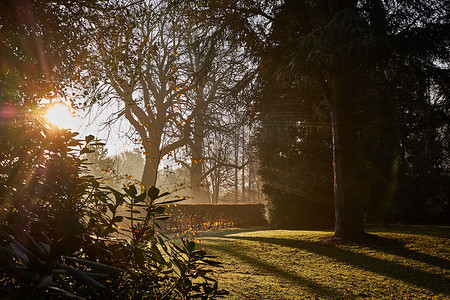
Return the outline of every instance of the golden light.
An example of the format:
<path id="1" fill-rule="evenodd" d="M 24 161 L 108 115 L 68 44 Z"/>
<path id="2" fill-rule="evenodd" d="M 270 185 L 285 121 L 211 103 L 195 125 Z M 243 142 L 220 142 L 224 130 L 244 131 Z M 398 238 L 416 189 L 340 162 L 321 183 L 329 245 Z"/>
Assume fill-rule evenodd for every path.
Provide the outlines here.
<path id="1" fill-rule="evenodd" d="M 73 125 L 74 121 L 74 118 L 71 112 L 71 108 L 68 106 L 62 103 L 56 103 L 50 107 L 45 115 L 46 118 L 54 125 L 60 128 L 66 129 L 70 129 Z"/>

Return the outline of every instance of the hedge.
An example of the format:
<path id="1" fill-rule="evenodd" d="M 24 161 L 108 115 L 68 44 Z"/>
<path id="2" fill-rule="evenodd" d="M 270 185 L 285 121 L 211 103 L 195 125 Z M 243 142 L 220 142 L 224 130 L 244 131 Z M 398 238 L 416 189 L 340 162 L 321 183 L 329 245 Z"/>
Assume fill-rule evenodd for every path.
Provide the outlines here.
<path id="1" fill-rule="evenodd" d="M 246 227 L 261 226 L 269 224 L 265 218 L 265 208 L 264 204 L 250 204 L 245 203 L 240 204 L 168 204 L 165 209 L 165 214 L 171 218 L 158 222 L 164 232 L 176 232 L 199 231 L 238 227 Z"/>

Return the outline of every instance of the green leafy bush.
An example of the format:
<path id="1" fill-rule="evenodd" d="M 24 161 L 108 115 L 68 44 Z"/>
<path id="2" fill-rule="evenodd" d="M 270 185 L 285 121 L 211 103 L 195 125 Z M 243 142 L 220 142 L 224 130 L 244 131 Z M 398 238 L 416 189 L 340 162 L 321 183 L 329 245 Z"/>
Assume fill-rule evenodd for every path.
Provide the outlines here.
<path id="1" fill-rule="evenodd" d="M 212 276 L 208 266 L 218 264 L 207 256 L 204 250 L 198 249 L 195 242 L 183 239 L 177 244 L 159 232 L 158 220 L 165 218 L 163 205 L 173 202 L 164 200 L 167 194 L 161 194 L 155 186 L 139 193 L 135 185 L 126 186 L 123 192 L 102 185 L 97 178 L 87 175 L 82 154 L 90 152 L 89 146 L 95 144 L 91 135 L 83 141 L 75 139 L 76 133 L 51 127 L 30 112 L 13 106 L 1 105 L 0 109 L 2 113 L 0 132 L 0 298 L 23 299 L 71 298 L 80 299 L 206 299 L 226 293 L 218 289 L 217 282 Z M 129 225 L 119 231 L 119 223 Z"/>

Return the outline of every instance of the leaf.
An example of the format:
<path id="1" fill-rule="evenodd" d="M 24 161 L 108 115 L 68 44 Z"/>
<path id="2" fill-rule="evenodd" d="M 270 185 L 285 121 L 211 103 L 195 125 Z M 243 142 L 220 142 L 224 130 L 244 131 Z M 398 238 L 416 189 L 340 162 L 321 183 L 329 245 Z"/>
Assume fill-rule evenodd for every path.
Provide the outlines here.
<path id="1" fill-rule="evenodd" d="M 116 223 L 117 222 L 122 222 L 123 220 L 123 216 L 115 216 L 112 220 L 112 222 Z"/>
<path id="2" fill-rule="evenodd" d="M 107 206 L 112 213 L 115 214 L 116 212 L 117 207 L 112 204 L 108 204 Z"/>
<path id="3" fill-rule="evenodd" d="M 89 135 L 85 137 L 85 139 L 86 143 L 90 143 L 91 141 L 95 139 L 96 138 L 92 135 Z"/>
<path id="4" fill-rule="evenodd" d="M 152 209 L 151 211 L 156 213 L 157 214 L 163 214 L 165 210 L 165 207 L 161 206 L 159 206 L 157 207 Z"/>
<path id="5" fill-rule="evenodd" d="M 115 191 L 114 194 L 116 201 L 116 205 L 119 206 L 123 204 L 125 200 L 124 199 L 123 195 L 119 192 Z"/>
<path id="6" fill-rule="evenodd" d="M 87 272 L 84 272 L 65 265 L 61 265 L 60 267 L 66 271 L 68 275 L 72 276 L 73 277 L 78 281 L 87 285 L 102 289 L 107 290 L 107 288 L 91 277 L 89 276 Z"/>
<path id="7" fill-rule="evenodd" d="M 112 266 L 92 261 L 73 257 L 63 256 L 64 259 L 68 261 L 74 262 L 88 267 L 92 269 L 100 272 L 113 273 L 118 273 L 125 272 L 125 270 Z"/>
<path id="8" fill-rule="evenodd" d="M 58 230 L 60 234 L 64 237 L 68 236 L 72 236 L 78 233 L 81 228 L 81 224 L 78 216 L 76 215 L 69 215 L 71 216 L 66 216 L 62 219 L 58 225 Z"/>
<path id="9" fill-rule="evenodd" d="M 71 293 L 66 290 L 53 286 L 49 286 L 51 287 L 48 287 L 48 290 L 57 292 L 57 293 L 69 298 L 81 300 L 85 300 L 85 298 L 83 298 Z"/>
<path id="10" fill-rule="evenodd" d="M 134 198 L 134 197 L 137 193 L 136 187 L 134 185 L 130 185 L 128 188 L 124 188 L 125 192 L 131 197 Z"/>
<path id="11" fill-rule="evenodd" d="M 71 254 L 76 251 L 79 250 L 82 244 L 82 238 L 74 236 L 68 236 L 62 238 L 52 245 L 52 252 L 55 253 L 65 255 Z"/>
<path id="12" fill-rule="evenodd" d="M 157 199 L 160 198 L 167 196 L 171 194 L 170 192 L 165 192 L 157 196 Z"/>
<path id="13" fill-rule="evenodd" d="M 146 197 L 147 196 L 145 192 L 141 194 L 135 198 L 135 203 L 138 203 L 144 201 Z"/>
<path id="14" fill-rule="evenodd" d="M 209 265 L 217 267 L 222 267 L 223 269 L 222 263 L 220 263 L 220 262 L 207 259 L 203 259 L 201 260 Z"/>
<path id="15" fill-rule="evenodd" d="M 142 267 L 144 265 L 145 261 L 144 253 L 143 253 L 142 249 L 136 247 L 133 252 L 134 252 L 134 256 L 138 265 Z"/>
<path id="16" fill-rule="evenodd" d="M 148 196 L 153 200 L 157 199 L 159 194 L 160 190 L 154 186 L 151 186 L 148 191 Z"/>
<path id="17" fill-rule="evenodd" d="M 159 203 L 157 204 L 160 205 L 164 205 L 174 203 L 180 202 L 185 200 L 185 198 L 181 198 L 183 199 L 179 199 L 167 201 Z"/>
<path id="18" fill-rule="evenodd" d="M 93 150 L 91 150 L 86 147 L 84 147 L 80 152 L 80 154 L 84 154 L 96 152 Z"/>
<path id="19" fill-rule="evenodd" d="M 196 246 L 195 242 L 191 241 L 187 244 L 187 249 L 189 253 L 192 253 L 195 249 Z"/>

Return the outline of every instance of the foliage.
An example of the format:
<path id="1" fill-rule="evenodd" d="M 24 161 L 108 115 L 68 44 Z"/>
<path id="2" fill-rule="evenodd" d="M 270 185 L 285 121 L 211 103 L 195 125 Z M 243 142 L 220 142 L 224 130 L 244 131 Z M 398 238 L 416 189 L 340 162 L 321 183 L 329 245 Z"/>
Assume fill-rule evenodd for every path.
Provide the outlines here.
<path id="1" fill-rule="evenodd" d="M 270 163 L 270 155 L 280 154 L 280 161 L 285 160 L 290 149 L 301 149 L 290 158 L 308 172 L 297 172 L 300 191 L 311 200 L 307 192 L 321 172 L 325 181 L 324 188 L 332 193 L 330 179 L 334 176 L 334 193 L 337 234 L 363 234 L 363 221 L 423 221 L 427 218 L 444 220 L 448 213 L 448 189 L 444 182 L 448 181 L 448 117 L 449 113 L 448 68 L 448 9 L 438 2 L 424 1 L 417 5 L 402 2 L 393 6 L 384 1 L 319 1 L 285 1 L 276 12 L 271 33 L 268 40 L 269 46 L 262 57 L 260 68 L 262 87 L 258 92 L 264 96 L 257 99 L 256 109 L 262 121 L 259 139 L 260 155 L 263 159 L 262 172 L 267 188 L 278 176 L 268 173 L 273 169 L 280 174 L 292 172 L 294 163 L 282 164 Z M 310 143 L 318 145 L 318 155 L 332 150 L 334 161 L 327 155 L 310 156 L 306 155 Z M 309 124 L 325 125 L 332 127 L 333 144 L 322 129 L 311 130 Z M 324 163 L 333 163 L 334 175 L 318 166 L 309 171 L 305 166 Z M 278 190 L 265 188 L 271 197 L 284 198 Z M 293 109 L 282 109 L 282 101 L 297 102 Z M 327 110 L 330 117 L 318 119 Z M 274 219 L 283 218 L 283 214 L 278 214 Z M 286 205 L 286 211 L 295 205 Z M 271 141 L 280 141 L 272 146 Z M 319 108 L 312 112 L 311 107 Z"/>
<path id="2" fill-rule="evenodd" d="M 263 81 L 262 86 L 263 90 L 255 105 L 255 109 L 259 112 L 258 117 L 260 124 L 256 140 L 258 155 L 261 165 L 259 170 L 263 183 L 263 190 L 267 197 L 267 209 L 270 223 L 279 228 L 314 228 L 333 227 L 333 201 L 332 188 L 333 182 L 331 164 L 332 160 L 330 126 L 325 104 L 313 93 L 308 92 L 305 86 L 292 88 L 289 81 L 285 83 Z M 270 64 L 266 63 L 262 68 L 272 69 L 277 67 L 276 63 Z"/>
<path id="3" fill-rule="evenodd" d="M 58 94 L 68 96 L 67 85 L 68 79 L 73 77 L 75 71 L 84 59 L 88 35 L 81 23 L 90 18 L 96 18 L 97 13 L 108 6 L 105 0 L 100 3 L 91 0 L 81 1 L 45 0 L 36 0 L 22 1 L 6 0 L 0 2 L 0 96 L 4 101 L 36 103 L 43 97 L 54 97 Z"/>
<path id="4" fill-rule="evenodd" d="M 165 212 L 170 218 L 160 223 L 165 232 L 172 232 L 182 234 L 188 232 L 214 230 L 226 228 L 240 228 L 261 226 L 268 225 L 264 215 L 264 210 L 265 206 L 262 204 L 247 204 L 242 203 L 238 204 L 184 204 L 167 205 Z"/>
<path id="5" fill-rule="evenodd" d="M 154 187 L 139 193 L 134 185 L 128 186 L 121 192 L 100 184 L 98 178 L 82 174 L 86 169 L 81 155 L 91 152 L 89 147 L 95 145 L 93 136 L 89 136 L 83 141 L 75 139 L 75 133 L 47 126 L 39 117 L 22 108 L 10 105 L 2 105 L 0 155 L 0 204 L 2 208 L 0 234 L 0 296 L 16 299 L 37 299 L 61 297 L 71 298 L 122 299 L 128 298 L 139 299 L 206 298 L 225 293 L 217 289 L 217 281 L 211 277 L 208 265 L 216 265 L 193 241 L 182 239 L 180 243 L 172 242 L 159 231 L 158 220 L 165 218 L 163 205 L 174 201 L 165 201 L 166 194 L 160 194 L 158 189 Z M 119 229 L 117 225 L 125 219 L 128 227 Z"/>
<path id="6" fill-rule="evenodd" d="M 83 157 L 87 159 L 88 170 L 90 174 L 96 177 L 102 177 L 101 181 L 105 183 L 109 186 L 115 189 L 121 189 L 122 186 L 131 183 L 137 184 L 142 175 L 144 164 L 144 158 L 138 149 L 134 149 L 133 151 L 127 150 L 114 155 L 109 155 L 108 150 L 103 143 L 96 143 L 99 145 L 90 147 L 93 152 L 84 154 Z"/>

